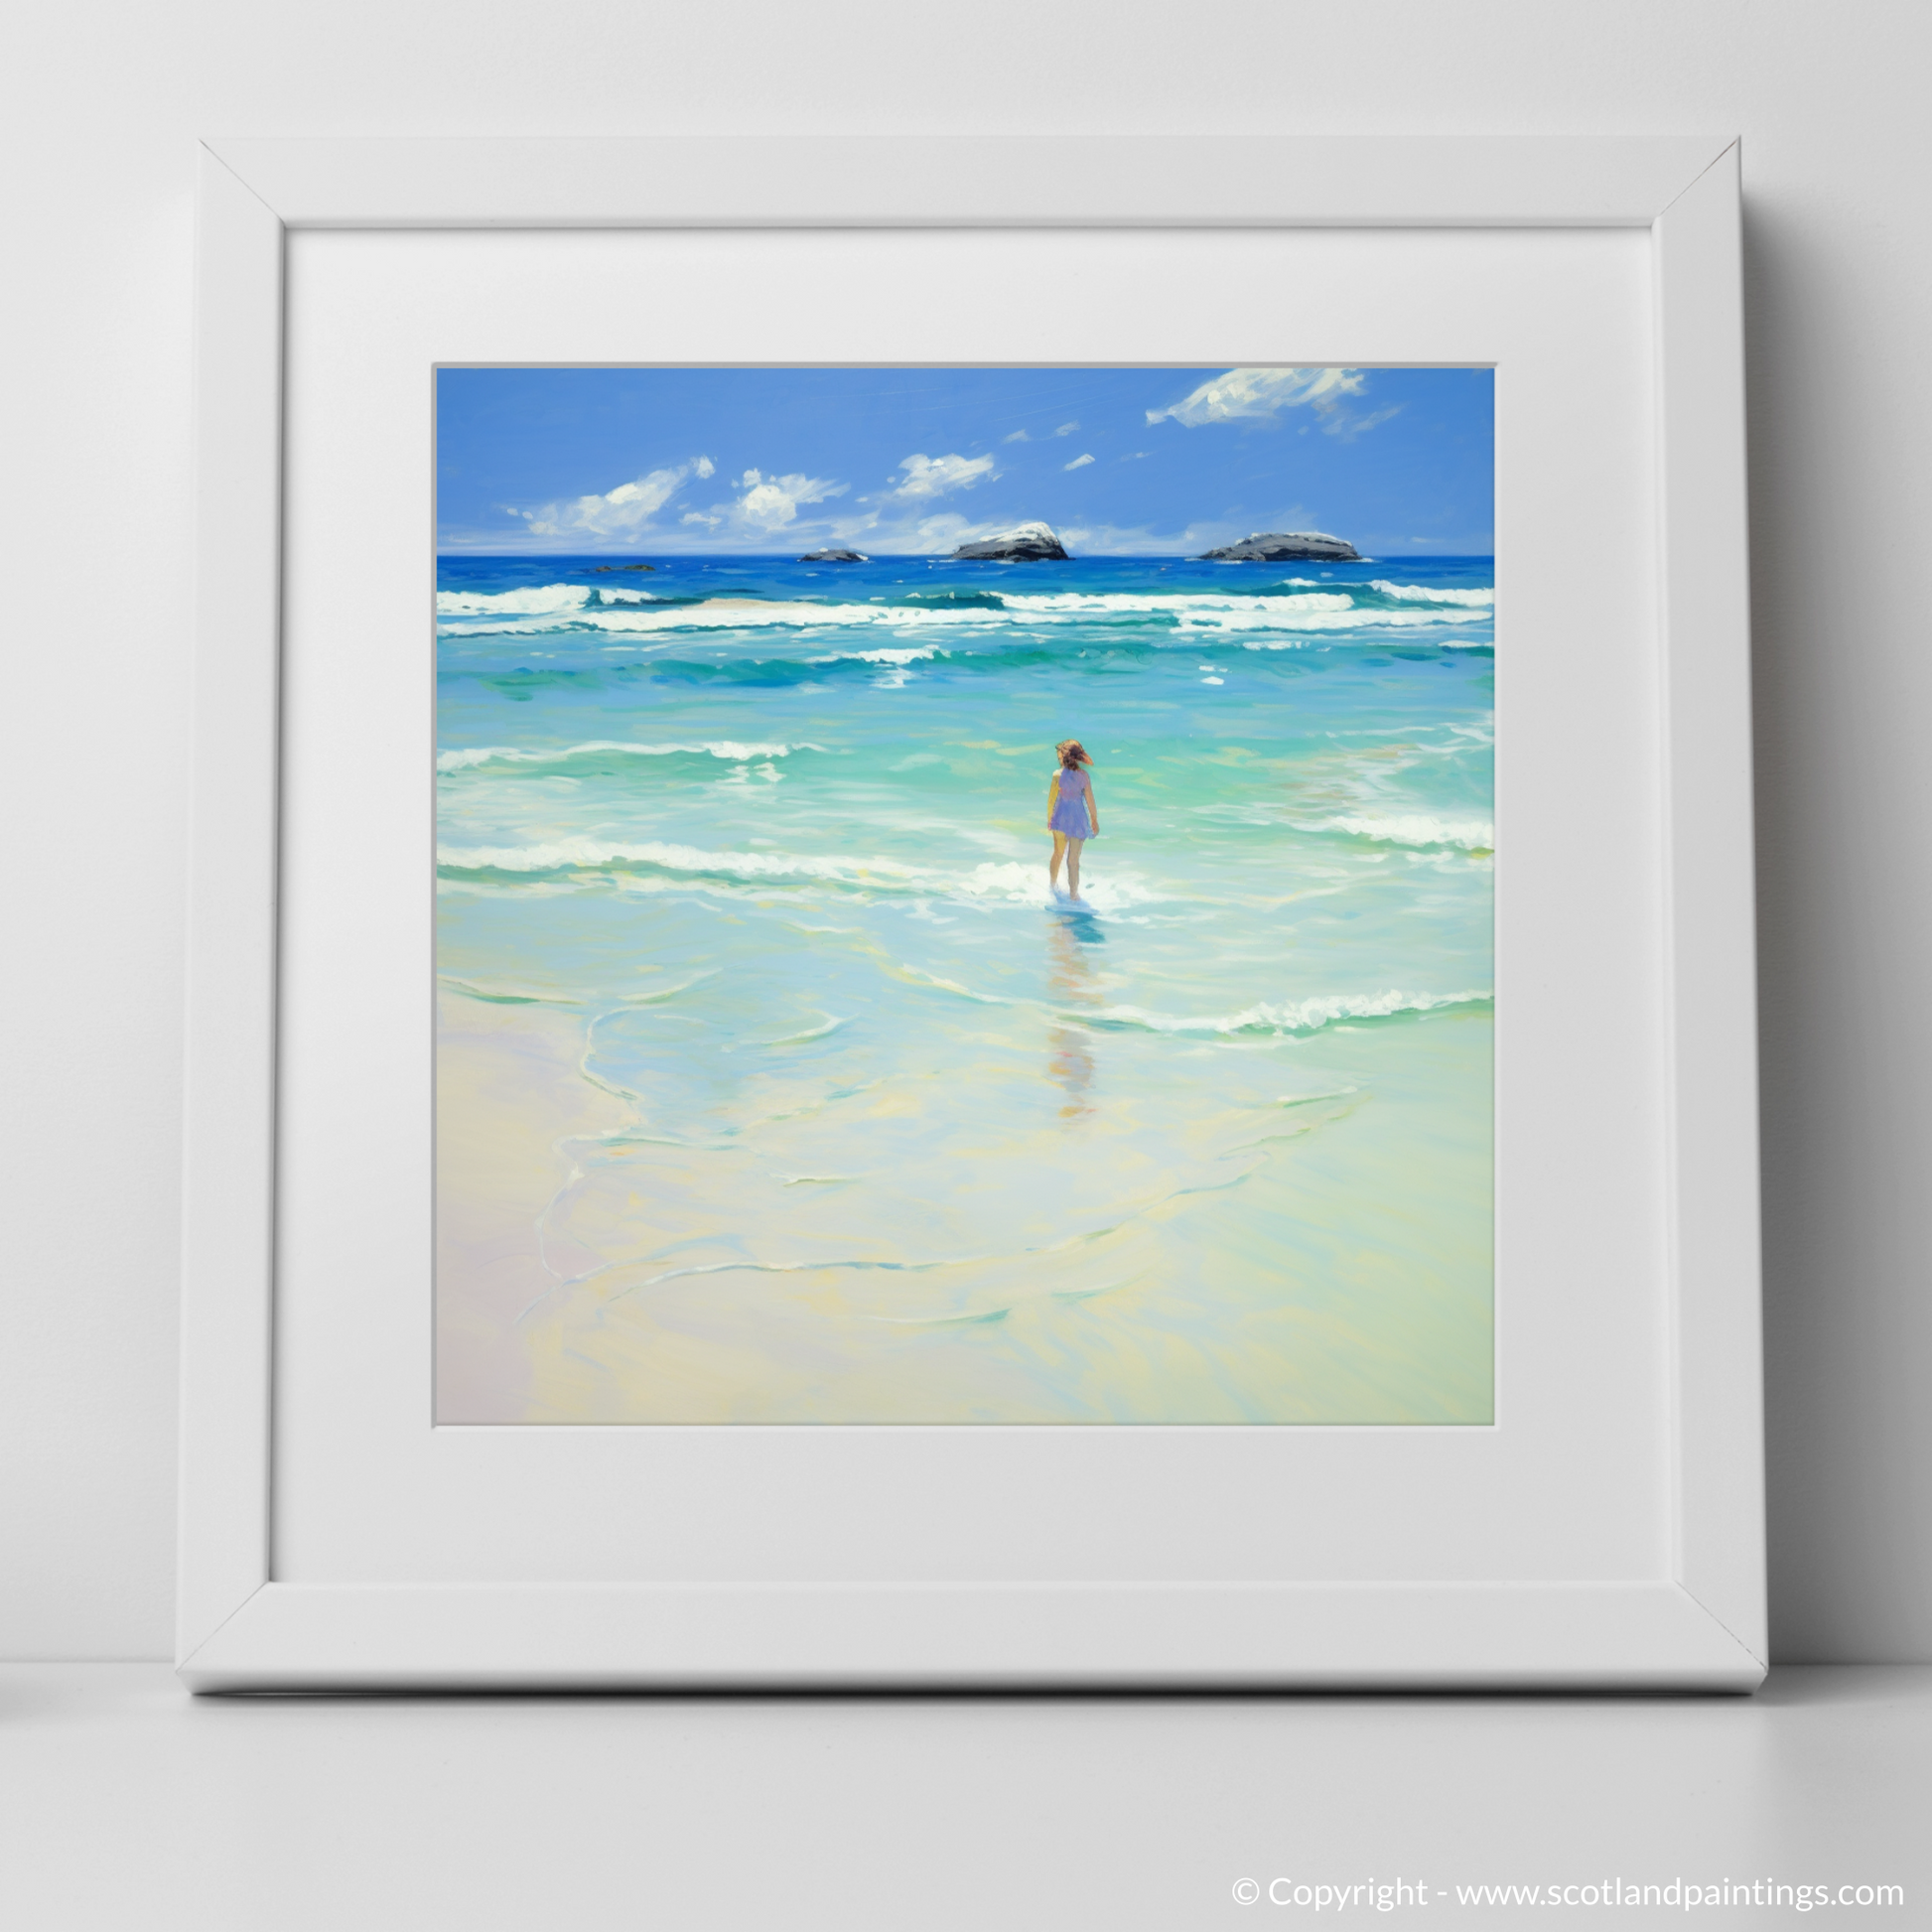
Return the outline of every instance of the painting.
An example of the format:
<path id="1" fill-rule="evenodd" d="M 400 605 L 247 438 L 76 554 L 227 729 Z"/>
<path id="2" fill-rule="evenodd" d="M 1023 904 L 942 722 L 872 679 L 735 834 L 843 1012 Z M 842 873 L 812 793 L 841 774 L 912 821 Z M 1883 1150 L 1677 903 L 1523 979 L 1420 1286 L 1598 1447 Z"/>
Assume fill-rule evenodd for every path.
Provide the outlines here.
<path id="1" fill-rule="evenodd" d="M 436 1420 L 451 1425 L 1472 1426 L 1493 1421 L 1494 373 L 1486 368 L 1204 364 L 1197 367 L 445 367 L 436 371 Z"/>

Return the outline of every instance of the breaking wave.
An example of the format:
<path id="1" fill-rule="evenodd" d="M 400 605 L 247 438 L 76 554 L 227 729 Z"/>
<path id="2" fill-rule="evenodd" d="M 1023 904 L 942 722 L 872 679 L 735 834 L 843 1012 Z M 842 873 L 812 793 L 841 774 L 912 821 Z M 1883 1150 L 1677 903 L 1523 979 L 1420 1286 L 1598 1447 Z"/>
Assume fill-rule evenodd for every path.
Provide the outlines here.
<path id="1" fill-rule="evenodd" d="M 1392 990 L 1380 994 L 1315 996 L 1299 1002 L 1259 1003 L 1234 1014 L 1201 1018 L 1164 1015 L 1128 1005 L 1066 1016 L 1086 1024 L 1110 1024 L 1166 1034 L 1298 1034 L 1311 1032 L 1342 1021 L 1376 1019 L 1491 1002 L 1494 993 L 1486 989 L 1446 994 Z"/>
<path id="2" fill-rule="evenodd" d="M 1447 820 L 1420 814 L 1402 814 L 1385 817 L 1338 815 L 1300 828 L 1309 831 L 1341 833 L 1365 839 L 1417 847 L 1451 846 L 1472 851 L 1494 850 L 1495 836 L 1493 823 L 1484 819 Z"/>
<path id="3" fill-rule="evenodd" d="M 1473 608 L 1490 608 L 1494 602 L 1494 589 L 1476 588 L 1469 589 L 1406 586 L 1383 580 L 1372 580 L 1369 588 L 1390 599 Z"/>
<path id="4" fill-rule="evenodd" d="M 812 657 L 809 662 L 819 664 L 854 661 L 898 666 L 917 661 L 929 660 L 944 653 L 935 646 L 927 646 L 825 654 Z"/>
<path id="5" fill-rule="evenodd" d="M 849 890 L 954 899 L 1045 904 L 1052 902 L 1039 863 L 985 862 L 971 868 L 944 872 L 887 859 L 714 851 L 668 842 L 616 843 L 581 837 L 515 847 L 438 848 L 438 869 L 447 877 L 552 877 L 585 872 L 623 872 L 743 885 L 822 884 Z M 1155 900 L 1159 896 L 1130 877 L 1114 877 L 1090 885 L 1087 897 L 1090 910 L 1104 913 Z"/>
<path id="6" fill-rule="evenodd" d="M 1297 613 L 1345 611 L 1353 608 L 1353 600 L 1343 593 L 1318 593 L 1286 595 L 1072 593 L 1035 596 L 1009 593 L 1003 601 L 1010 610 L 1057 614 L 1090 614 L 1119 613 L 1182 615 L 1199 610 L 1268 610 Z"/>
<path id="7" fill-rule="evenodd" d="M 828 628 L 958 629 L 981 632 L 1019 626 L 1032 630 L 1097 623 L 1153 624 L 1182 630 L 1270 630 L 1327 631 L 1467 623 L 1490 593 L 1396 591 L 1422 608 L 1391 609 L 1381 602 L 1361 603 L 1342 592 L 1301 591 L 1256 595 L 1099 593 L 990 594 L 859 604 L 736 597 L 684 600 L 556 585 L 500 594 L 441 593 L 437 606 L 451 637 L 590 629 L 624 635 L 683 631 Z"/>
<path id="8" fill-rule="evenodd" d="M 444 616 L 552 615 L 579 612 L 589 603 L 592 594 L 587 587 L 559 584 L 537 588 L 521 589 L 499 593 L 438 592 L 436 600 L 437 613 Z"/>
<path id="9" fill-rule="evenodd" d="M 601 754 L 654 758 L 690 755 L 737 762 L 784 758 L 796 751 L 823 751 L 820 746 L 751 743 L 724 740 L 693 744 L 641 744 L 613 741 L 592 741 L 557 751 L 541 752 L 502 747 L 460 748 L 440 752 L 437 760 L 438 771 L 449 772 L 495 763 L 556 764 L 585 756 Z"/>

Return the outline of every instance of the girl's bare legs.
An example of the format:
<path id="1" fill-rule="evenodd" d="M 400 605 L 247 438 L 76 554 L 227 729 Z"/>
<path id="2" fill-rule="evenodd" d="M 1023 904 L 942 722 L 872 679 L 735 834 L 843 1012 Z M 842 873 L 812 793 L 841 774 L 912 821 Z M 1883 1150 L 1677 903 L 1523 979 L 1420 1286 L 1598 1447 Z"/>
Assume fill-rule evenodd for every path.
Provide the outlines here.
<path id="1" fill-rule="evenodd" d="M 1058 876 L 1068 843 L 1066 835 L 1054 829 L 1051 834 L 1053 842 L 1052 854 L 1049 865 L 1049 890 L 1057 890 Z"/>
<path id="2" fill-rule="evenodd" d="M 1069 896 L 1075 898 L 1079 897 L 1080 875 L 1080 860 L 1083 843 L 1080 839 L 1075 838 L 1068 841 L 1067 862 Z"/>

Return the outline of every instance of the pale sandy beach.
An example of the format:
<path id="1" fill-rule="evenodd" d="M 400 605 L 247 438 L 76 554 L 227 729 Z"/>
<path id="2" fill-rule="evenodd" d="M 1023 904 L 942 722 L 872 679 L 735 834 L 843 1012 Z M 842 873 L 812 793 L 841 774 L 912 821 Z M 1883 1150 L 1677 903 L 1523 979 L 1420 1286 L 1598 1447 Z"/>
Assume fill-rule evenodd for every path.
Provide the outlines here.
<path id="1" fill-rule="evenodd" d="M 534 1401 L 534 1354 L 519 1318 L 556 1286 L 558 1274 L 595 1263 L 544 1228 L 546 1209 L 574 1171 L 577 1138 L 608 1132 L 624 1117 L 622 1105 L 585 1079 L 580 1070 L 585 1021 L 568 1011 L 487 1003 L 444 991 L 438 1002 L 437 1417 L 440 1422 L 502 1422 L 526 1415 Z"/>
<path id="2" fill-rule="evenodd" d="M 446 1421 L 725 1423 L 1482 1422 L 1489 1416 L 1488 1014 L 1468 1011 L 1329 1029 L 1294 1048 L 1303 1096 L 1277 1108 L 1253 1143 L 1216 1135 L 1189 1186 L 1142 1170 L 1146 1145 L 1129 1102 L 1103 1112 L 1067 1105 L 1068 1054 L 1097 1054 L 1104 1073 L 1109 1039 L 1027 1017 L 1011 1040 L 1049 1099 L 1027 1147 L 1003 1149 L 998 1171 L 1067 1173 L 1070 1141 L 1097 1182 L 1069 1234 L 1043 1202 L 930 1199 L 915 1149 L 959 1103 L 946 1085 L 909 1078 L 858 1098 L 864 1144 L 907 1149 L 905 1166 L 830 1174 L 809 1159 L 828 1139 L 824 1121 L 775 1122 L 722 1165 L 713 1151 L 653 1143 L 635 1114 L 580 1071 L 589 1015 L 446 996 L 444 1010 L 439 1416 Z M 919 1223 L 938 1230 L 943 1259 L 895 1261 Z M 1205 1041 L 1195 1049 L 1207 1078 L 1244 1049 Z"/>

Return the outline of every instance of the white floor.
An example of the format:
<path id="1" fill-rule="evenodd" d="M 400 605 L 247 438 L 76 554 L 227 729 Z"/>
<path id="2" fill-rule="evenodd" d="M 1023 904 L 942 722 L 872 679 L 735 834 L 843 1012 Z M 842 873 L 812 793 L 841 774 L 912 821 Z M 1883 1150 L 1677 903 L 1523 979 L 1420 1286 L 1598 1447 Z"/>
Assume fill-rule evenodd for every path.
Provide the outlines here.
<path id="1" fill-rule="evenodd" d="M 1797 1904 L 1588 1909 L 1456 1902 L 1458 1883 L 1903 1885 L 1904 1904 L 1829 1907 L 1829 1922 L 1932 1927 L 1932 1667 L 1783 1668 L 1755 1699 L 189 1699 L 161 1665 L 0 1665 L 0 1925 L 8 1932 L 456 1932 L 739 1928 L 1008 1932 L 1328 1922 L 1297 1885 L 1421 1882 L 1426 1901 L 1376 1913 L 1364 1893 L 1342 1917 L 1483 1925 L 1799 1922 Z"/>

